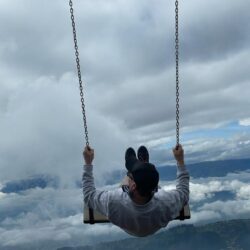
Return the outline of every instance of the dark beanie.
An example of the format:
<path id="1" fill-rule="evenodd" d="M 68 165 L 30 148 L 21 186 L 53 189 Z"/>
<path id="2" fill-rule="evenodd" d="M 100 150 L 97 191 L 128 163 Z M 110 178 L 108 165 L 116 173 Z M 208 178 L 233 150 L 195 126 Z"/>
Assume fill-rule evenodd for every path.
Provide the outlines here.
<path id="1" fill-rule="evenodd" d="M 146 163 L 138 161 L 137 161 L 132 168 L 131 172 L 134 180 L 137 186 L 137 189 L 143 193 L 148 194 L 149 194 L 157 188 L 159 180 L 159 174 L 154 165 L 150 163 Z"/>

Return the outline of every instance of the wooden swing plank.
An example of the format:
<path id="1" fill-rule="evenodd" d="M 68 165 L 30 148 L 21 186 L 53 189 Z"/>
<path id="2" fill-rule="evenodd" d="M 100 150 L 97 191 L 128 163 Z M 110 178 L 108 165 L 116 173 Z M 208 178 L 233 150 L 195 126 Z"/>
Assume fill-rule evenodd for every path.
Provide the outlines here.
<path id="1" fill-rule="evenodd" d="M 86 224 L 104 223 L 108 223 L 110 222 L 108 219 L 108 218 L 96 211 L 95 210 L 89 211 L 90 210 L 89 208 L 85 206 L 84 209 L 84 218 L 83 222 Z M 181 220 L 190 219 L 191 217 L 190 211 L 189 204 L 186 204 L 182 210 L 180 211 L 180 215 L 175 218 L 175 220 Z"/>

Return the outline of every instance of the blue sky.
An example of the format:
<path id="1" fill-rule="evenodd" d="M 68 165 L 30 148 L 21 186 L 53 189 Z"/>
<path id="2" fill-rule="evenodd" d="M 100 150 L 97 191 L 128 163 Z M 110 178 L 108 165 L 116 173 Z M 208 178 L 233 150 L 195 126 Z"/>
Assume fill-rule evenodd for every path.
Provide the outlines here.
<path id="1" fill-rule="evenodd" d="M 194 131 L 196 132 L 185 133 L 183 137 L 183 140 L 189 140 L 195 138 L 225 138 L 223 139 L 229 138 L 233 136 L 238 133 L 249 133 L 250 131 L 250 126 L 244 126 L 240 125 L 238 121 L 228 124 L 224 124 L 226 125 L 216 128 L 212 129 L 198 130 Z"/>
<path id="2" fill-rule="evenodd" d="M 0 243 L 3 242 L 3 235 L 12 242 L 10 238 L 15 232 L 17 241 L 32 238 L 34 229 L 41 228 L 41 236 L 47 238 L 46 230 L 59 239 L 73 239 L 81 243 L 81 237 L 87 237 L 92 234 L 105 238 L 108 234 L 102 233 L 108 228 L 96 227 L 82 227 L 80 207 L 81 203 L 79 190 L 75 190 L 75 182 L 80 178 L 82 170 L 82 151 L 84 143 L 82 120 L 78 85 L 76 73 L 69 9 L 67 1 L 0 0 L 0 174 L 0 185 L 12 180 L 23 179 L 39 174 L 57 176 L 61 182 L 57 190 L 51 189 L 27 191 L 22 197 L 15 194 L 4 195 L 0 192 L 0 206 L 7 211 L 14 206 L 14 200 L 19 199 L 21 204 L 27 204 L 29 212 L 21 214 L 17 217 L 9 217 L 0 224 Z M 79 47 L 86 103 L 90 143 L 95 149 L 95 176 L 98 181 L 102 180 L 107 172 L 124 168 L 124 153 L 127 147 L 132 146 L 136 148 L 142 144 L 148 146 L 152 162 L 158 165 L 174 163 L 171 148 L 175 146 L 175 66 L 174 43 L 174 1 L 130 0 L 86 0 L 74 2 Z M 186 163 L 239 158 L 249 158 L 250 143 L 250 32 L 249 14 L 250 2 L 245 0 L 231 1 L 223 0 L 219 2 L 215 0 L 205 1 L 180 1 L 180 108 L 181 142 L 184 146 Z M 241 197 L 247 209 L 249 204 L 245 202 L 248 190 L 245 184 L 233 182 L 232 190 L 242 192 L 236 197 Z M 221 206 L 216 202 L 214 211 L 209 213 L 206 205 L 197 218 L 218 216 L 217 209 Z M 61 217 L 60 205 L 75 213 Z M 121 232 L 111 227 L 108 232 L 115 237 Z M 66 197 L 76 196 L 72 207 L 68 204 Z M 237 205 L 233 200 L 228 206 L 236 209 Z M 69 232 L 61 229 L 70 224 Z M 32 203 L 40 212 L 32 211 Z M 37 197 L 45 197 L 42 201 L 37 203 Z M 30 228 L 29 220 L 36 226 Z M 52 200 L 58 195 L 58 200 Z"/>
<path id="3" fill-rule="evenodd" d="M 237 134 L 241 133 L 242 134 L 248 134 L 250 131 L 250 126 L 242 125 L 241 125 L 239 121 L 236 121 L 231 123 L 223 125 L 217 128 L 203 129 L 198 129 L 194 131 L 183 133 L 181 138 L 185 145 L 185 141 L 187 141 L 195 139 L 205 139 L 218 138 L 227 139 L 232 137 Z M 174 144 L 174 140 L 171 140 L 173 141 L 167 143 L 166 146 L 170 147 Z"/>

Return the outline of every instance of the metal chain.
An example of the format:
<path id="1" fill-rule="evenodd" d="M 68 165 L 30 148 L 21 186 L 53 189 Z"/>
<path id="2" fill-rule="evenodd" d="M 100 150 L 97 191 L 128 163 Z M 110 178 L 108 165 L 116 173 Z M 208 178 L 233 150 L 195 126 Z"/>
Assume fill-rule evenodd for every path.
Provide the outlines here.
<path id="1" fill-rule="evenodd" d="M 73 33 L 74 44 L 76 61 L 77 71 L 79 83 L 80 94 L 82 111 L 84 127 L 85 135 L 86 146 L 89 146 L 88 130 L 87 125 L 86 113 L 85 108 L 85 104 L 83 90 L 81 72 L 80 63 L 78 47 L 77 40 L 75 24 L 74 15 L 73 4 L 72 0 L 69 0 L 69 2 L 71 17 Z"/>
<path id="2" fill-rule="evenodd" d="M 180 112 L 179 107 L 180 109 L 179 100 L 179 30 L 178 23 L 179 25 L 178 14 L 178 0 L 176 0 L 175 3 L 175 46 L 176 68 L 176 145 L 179 145 L 179 128 L 180 126 L 179 117 Z M 76 32 L 75 25 L 72 0 L 69 0 L 70 9 L 72 25 L 75 51 L 76 61 L 78 74 L 80 93 L 82 108 L 83 120 L 84 124 L 85 134 L 86 145 L 89 145 L 88 133 L 86 115 L 84 100 L 84 96 L 83 91 L 81 75 L 80 62 L 78 49 Z"/>
<path id="3" fill-rule="evenodd" d="M 179 125 L 180 127 L 179 118 L 179 113 L 180 115 L 179 106 L 180 108 L 179 101 L 179 31 L 178 8 L 178 0 L 176 0 L 175 3 L 175 50 L 176 68 L 176 144 L 178 147 L 179 143 Z"/>

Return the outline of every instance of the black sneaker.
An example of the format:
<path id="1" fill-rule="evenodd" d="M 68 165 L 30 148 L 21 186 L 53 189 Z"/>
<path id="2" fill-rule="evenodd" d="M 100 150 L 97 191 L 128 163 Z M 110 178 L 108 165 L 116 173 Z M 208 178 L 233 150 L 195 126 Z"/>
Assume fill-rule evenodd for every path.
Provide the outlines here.
<path id="1" fill-rule="evenodd" d="M 127 149 L 125 155 L 125 165 L 128 171 L 131 172 L 133 166 L 137 160 L 135 151 L 134 149 L 130 147 L 130 148 Z"/>
<path id="2" fill-rule="evenodd" d="M 145 146 L 141 146 L 138 148 L 137 155 L 138 159 L 142 162 L 148 163 L 149 161 L 149 154 L 147 148 Z"/>

